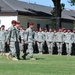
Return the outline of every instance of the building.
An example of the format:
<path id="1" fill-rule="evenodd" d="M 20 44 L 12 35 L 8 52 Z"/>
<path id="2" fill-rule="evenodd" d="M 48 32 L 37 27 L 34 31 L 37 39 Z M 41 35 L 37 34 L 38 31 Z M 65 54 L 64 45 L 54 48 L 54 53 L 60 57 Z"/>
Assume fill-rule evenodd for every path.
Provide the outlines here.
<path id="1" fill-rule="evenodd" d="M 35 28 L 39 28 L 40 26 L 44 28 L 44 27 L 49 28 L 51 24 L 51 12 L 53 8 L 51 7 L 40 5 L 30 3 L 24 2 L 17 0 L 0 0 L 0 25 L 3 25 L 3 23 L 6 27 L 6 29 L 11 26 L 11 21 L 13 20 L 17 20 L 21 22 L 21 25 L 25 27 L 26 29 L 28 26 L 29 22 L 32 22 L 30 21 L 34 22 L 35 26 Z M 67 9 L 64 9 L 62 13 L 61 21 L 62 23 L 62 27 L 69 28 L 73 29 L 73 22 L 75 19 L 75 11 Z"/>

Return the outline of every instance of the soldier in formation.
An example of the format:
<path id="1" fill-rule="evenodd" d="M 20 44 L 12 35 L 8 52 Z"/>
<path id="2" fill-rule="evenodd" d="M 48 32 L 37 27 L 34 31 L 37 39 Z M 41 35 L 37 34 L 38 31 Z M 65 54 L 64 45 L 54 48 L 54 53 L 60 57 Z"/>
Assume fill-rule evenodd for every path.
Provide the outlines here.
<path id="1" fill-rule="evenodd" d="M 34 24 L 33 22 L 29 22 L 29 29 L 28 27 L 25 31 L 23 27 L 24 26 L 20 26 L 20 22 L 18 22 L 14 20 L 12 20 L 11 25 L 12 26 L 7 29 L 9 30 L 5 30 L 5 26 L 3 25 L 1 26 L 0 35 L 0 55 L 5 55 L 6 49 L 7 51 L 6 45 L 9 46 L 8 54 L 6 54 L 7 56 L 7 58 L 14 60 L 20 60 L 20 52 L 23 51 L 23 55 L 22 58 L 25 59 L 26 59 L 26 57 L 29 53 L 30 59 L 31 60 L 36 60 L 33 57 L 33 53 L 37 53 L 42 54 L 44 51 L 45 53 L 45 47 L 46 47 L 45 43 L 47 44 L 48 52 L 51 56 L 55 50 L 56 49 L 57 49 L 58 55 L 62 55 L 64 47 L 65 44 L 65 46 L 67 55 L 70 55 L 75 52 L 74 49 L 75 51 L 75 29 L 73 29 L 73 33 L 70 29 L 66 30 L 65 27 L 63 30 L 63 28 L 58 30 L 58 31 L 54 29 L 54 32 L 53 29 L 50 28 L 48 32 L 46 28 L 45 28 L 44 32 L 40 26 L 39 31 L 37 28 L 36 31 L 33 31 Z M 55 47 L 57 46 L 57 48 L 53 48 Z"/>

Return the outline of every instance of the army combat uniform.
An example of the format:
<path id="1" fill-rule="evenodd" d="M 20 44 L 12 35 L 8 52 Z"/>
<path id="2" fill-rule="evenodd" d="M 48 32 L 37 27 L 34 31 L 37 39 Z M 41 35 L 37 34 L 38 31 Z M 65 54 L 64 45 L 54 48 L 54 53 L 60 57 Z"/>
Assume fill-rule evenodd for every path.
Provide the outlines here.
<path id="1" fill-rule="evenodd" d="M 25 35 L 24 37 L 25 30 L 24 32 L 24 30 L 20 30 L 20 50 L 23 50 L 24 40 Z"/>
<path id="2" fill-rule="evenodd" d="M 5 47 L 6 37 L 6 31 L 4 30 L 0 30 L 0 51 L 2 54 L 3 55 L 5 51 Z"/>
<path id="3" fill-rule="evenodd" d="M 19 37 L 19 33 L 18 29 L 14 26 L 11 26 L 9 29 L 9 33 L 7 41 L 8 40 L 10 44 L 9 47 L 10 45 L 10 53 L 12 56 L 13 57 L 17 56 L 18 60 L 19 59 L 19 55 L 21 55 L 16 53 L 18 48 L 19 51 L 19 41 L 18 43 Z"/>
<path id="4" fill-rule="evenodd" d="M 54 33 L 52 32 L 47 32 L 47 38 L 46 39 L 48 48 L 49 54 L 52 54 L 53 52 L 53 43 Z"/>
<path id="5" fill-rule="evenodd" d="M 56 42 L 58 50 L 58 54 L 61 55 L 62 54 L 62 50 L 63 40 L 63 36 L 64 36 L 63 32 L 59 32 L 59 30 L 56 34 Z"/>
<path id="6" fill-rule="evenodd" d="M 27 38 L 26 41 L 28 44 L 28 49 L 27 50 L 22 57 L 24 58 L 22 59 L 26 59 L 26 57 L 29 53 L 30 59 L 31 60 L 35 60 L 33 57 L 33 48 L 34 36 L 33 35 L 34 33 L 32 29 L 34 27 L 34 23 L 32 22 L 29 23 L 29 27 L 30 28 L 26 29 Z"/>
<path id="7" fill-rule="evenodd" d="M 44 37 L 44 35 L 42 31 L 41 32 L 39 31 L 37 35 L 37 39 L 38 43 L 37 41 L 39 52 L 40 53 L 42 53 L 43 49 Z"/>
<path id="8" fill-rule="evenodd" d="M 65 35 L 64 39 L 65 38 L 66 47 L 67 55 L 70 55 L 71 53 L 72 41 L 73 43 L 72 39 L 73 41 L 73 33 L 71 32 L 66 32 Z"/>

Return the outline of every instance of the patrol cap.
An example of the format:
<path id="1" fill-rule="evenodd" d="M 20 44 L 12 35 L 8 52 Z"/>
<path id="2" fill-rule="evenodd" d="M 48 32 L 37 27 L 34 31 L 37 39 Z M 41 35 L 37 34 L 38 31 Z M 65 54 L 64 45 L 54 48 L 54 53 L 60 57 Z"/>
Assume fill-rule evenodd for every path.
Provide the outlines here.
<path id="1" fill-rule="evenodd" d="M 5 27 L 5 25 L 1 25 L 1 27 Z"/>
<path id="2" fill-rule="evenodd" d="M 29 22 L 29 26 L 30 26 L 35 24 L 33 22 Z"/>
<path id="3" fill-rule="evenodd" d="M 66 28 L 62 28 L 62 31 L 66 30 Z"/>
<path id="4" fill-rule="evenodd" d="M 11 23 L 14 24 L 15 23 L 16 25 L 16 20 L 12 20 Z"/>

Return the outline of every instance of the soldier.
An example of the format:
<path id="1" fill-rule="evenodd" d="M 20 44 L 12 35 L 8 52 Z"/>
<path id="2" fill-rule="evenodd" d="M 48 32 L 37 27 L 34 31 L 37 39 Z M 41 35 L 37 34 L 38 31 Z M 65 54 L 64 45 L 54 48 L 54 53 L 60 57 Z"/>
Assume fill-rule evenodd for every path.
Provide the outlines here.
<path id="1" fill-rule="evenodd" d="M 71 54 L 71 50 L 73 39 L 73 34 L 69 28 L 65 34 L 65 38 L 64 36 L 65 40 L 66 46 L 67 55 L 70 55 Z"/>
<path id="2" fill-rule="evenodd" d="M 75 43 L 75 29 L 73 29 L 73 43 Z"/>
<path id="3" fill-rule="evenodd" d="M 72 48 L 72 53 L 71 51 L 72 55 L 75 55 L 75 29 L 73 29 L 73 37 Z"/>
<path id="4" fill-rule="evenodd" d="M 28 48 L 27 37 L 26 29 L 24 29 L 23 35 L 24 33 L 23 38 L 23 53 L 27 53 L 26 52 Z"/>
<path id="5" fill-rule="evenodd" d="M 23 30 L 23 26 L 20 26 L 20 50 L 23 51 L 24 39 L 24 35 L 25 31 Z"/>
<path id="6" fill-rule="evenodd" d="M 5 26 L 3 25 L 1 26 L 0 35 L 0 49 L 1 55 L 5 55 L 5 48 L 6 36 Z"/>
<path id="7" fill-rule="evenodd" d="M 38 53 L 38 48 L 37 43 L 38 37 L 37 39 L 38 33 L 38 29 L 35 30 L 34 42 L 34 53 Z"/>
<path id="8" fill-rule="evenodd" d="M 39 53 L 42 54 L 44 41 L 44 35 L 42 31 L 42 28 L 39 28 L 39 31 L 37 35 L 37 41 L 38 45 Z"/>
<path id="9" fill-rule="evenodd" d="M 43 34 L 44 32 L 44 39 L 43 50 L 44 48 L 43 52 L 44 54 L 48 54 L 48 50 L 47 43 L 46 37 L 47 39 L 47 32 L 48 32 L 47 28 L 45 28 Z"/>
<path id="10" fill-rule="evenodd" d="M 65 40 L 66 28 L 62 28 L 63 36 L 63 40 L 62 51 L 62 55 L 66 55 L 67 54 L 66 51 L 66 43 L 64 42 Z"/>
<path id="11" fill-rule="evenodd" d="M 62 53 L 62 49 L 63 39 L 63 35 L 64 37 L 62 30 L 60 28 L 56 34 L 56 40 L 58 51 L 58 55 L 61 55 Z"/>
<path id="12" fill-rule="evenodd" d="M 29 23 L 29 27 L 30 28 L 26 29 L 27 36 L 27 40 L 26 40 L 28 44 L 28 48 L 26 52 L 27 53 L 24 53 L 23 57 L 22 55 L 23 59 L 26 59 L 26 57 L 29 53 L 30 59 L 31 60 L 35 60 L 33 57 L 33 44 L 34 40 L 33 36 L 33 32 L 32 28 L 34 27 L 34 23 L 32 22 Z"/>
<path id="13" fill-rule="evenodd" d="M 54 32 L 53 43 L 53 54 L 57 54 L 58 53 L 57 49 L 56 38 L 56 34 L 57 32 L 55 28 L 54 30 L 53 34 Z"/>
<path id="14" fill-rule="evenodd" d="M 7 40 L 5 43 L 5 50 L 6 54 L 9 53 L 10 49 L 8 43 L 7 45 Z M 6 40 L 8 36 L 8 30 L 6 30 Z"/>
<path id="15" fill-rule="evenodd" d="M 48 33 L 47 31 L 47 35 L 46 42 L 47 40 L 48 50 L 49 54 L 51 54 L 52 56 L 53 50 L 53 43 L 54 33 L 53 33 L 51 28 L 50 28 Z"/>
<path id="16" fill-rule="evenodd" d="M 17 21 L 15 26 L 16 30 L 15 34 L 16 33 L 17 33 L 16 36 L 16 40 L 15 44 L 16 52 L 17 59 L 20 60 L 20 41 L 21 43 L 20 38 L 20 29 L 19 31 L 20 27 L 20 23 L 21 22 Z"/>
<path id="17" fill-rule="evenodd" d="M 9 32 L 8 36 L 7 41 L 10 47 L 10 52 L 8 56 L 6 57 L 8 58 L 12 58 L 12 60 L 19 60 L 20 59 L 19 54 L 15 53 L 17 52 L 17 49 L 19 49 L 19 43 L 18 45 L 19 41 L 19 33 L 17 29 L 18 28 L 14 26 L 16 26 L 16 21 L 14 20 L 12 20 L 11 24 L 13 25 L 9 28 Z M 17 56 L 17 58 L 14 57 Z"/>

